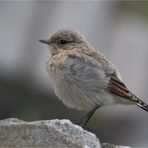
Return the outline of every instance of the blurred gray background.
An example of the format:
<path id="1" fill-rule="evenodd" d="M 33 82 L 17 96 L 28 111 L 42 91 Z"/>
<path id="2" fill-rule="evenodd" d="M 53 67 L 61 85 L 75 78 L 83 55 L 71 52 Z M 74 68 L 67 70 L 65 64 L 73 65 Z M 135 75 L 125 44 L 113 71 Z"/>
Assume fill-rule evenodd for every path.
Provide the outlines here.
<path id="1" fill-rule="evenodd" d="M 0 3 L 0 119 L 15 117 L 28 121 L 59 118 L 67 118 L 75 123 L 87 112 L 83 111 L 78 111 L 66 108 L 57 98 L 54 93 L 50 80 L 46 71 L 46 66 L 45 61 L 47 61 L 49 54 L 48 47 L 38 42 L 39 39 L 46 39 L 48 38 L 59 29 L 67 27 L 78 29 L 88 40 L 94 47 L 104 53 L 118 68 L 122 74 L 123 80 L 131 91 L 148 103 L 148 34 L 148 2 L 107 2 L 95 1 L 91 2 L 77 1 L 70 2 L 66 1 L 60 2 L 34 2 L 1 2 Z M 90 121 L 88 125 L 92 132 L 95 132 L 102 142 L 108 142 L 116 144 L 130 145 L 140 147 L 148 147 L 148 113 L 135 106 L 112 106 L 100 109 L 99 109 Z"/>

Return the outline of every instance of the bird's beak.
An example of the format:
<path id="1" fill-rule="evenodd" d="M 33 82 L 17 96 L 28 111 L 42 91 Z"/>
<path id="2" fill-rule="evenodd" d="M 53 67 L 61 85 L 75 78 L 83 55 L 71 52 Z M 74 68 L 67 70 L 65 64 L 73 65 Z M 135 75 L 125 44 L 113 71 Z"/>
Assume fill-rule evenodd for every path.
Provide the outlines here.
<path id="1" fill-rule="evenodd" d="M 50 43 L 50 41 L 48 40 L 39 40 L 39 42 L 44 43 L 49 45 Z"/>

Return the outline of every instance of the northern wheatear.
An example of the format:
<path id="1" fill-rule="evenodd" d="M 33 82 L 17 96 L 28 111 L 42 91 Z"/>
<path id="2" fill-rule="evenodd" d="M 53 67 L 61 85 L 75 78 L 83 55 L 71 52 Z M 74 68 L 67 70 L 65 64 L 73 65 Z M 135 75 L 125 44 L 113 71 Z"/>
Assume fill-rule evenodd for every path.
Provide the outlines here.
<path id="1" fill-rule="evenodd" d="M 52 81 L 54 88 L 56 94 L 63 103 L 67 106 L 71 108 L 75 108 L 81 110 L 89 110 L 89 112 L 84 116 L 80 122 L 80 125 L 85 126 L 92 115 L 99 107 L 113 104 L 136 105 L 148 112 L 148 105 L 146 104 L 132 93 L 126 86 L 122 81 L 119 73 L 115 66 L 101 53 L 93 48 L 79 32 L 75 30 L 71 29 L 62 29 L 56 33 L 48 40 L 40 40 L 40 42 L 47 44 L 51 49 L 51 58 L 49 59 L 47 67 L 49 75 Z"/>

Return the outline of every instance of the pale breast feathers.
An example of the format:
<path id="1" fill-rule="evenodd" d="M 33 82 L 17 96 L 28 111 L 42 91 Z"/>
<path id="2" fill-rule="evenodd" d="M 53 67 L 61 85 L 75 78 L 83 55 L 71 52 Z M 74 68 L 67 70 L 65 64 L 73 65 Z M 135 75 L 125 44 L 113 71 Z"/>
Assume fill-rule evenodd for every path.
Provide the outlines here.
<path id="1" fill-rule="evenodd" d="M 82 108 L 82 105 L 85 109 L 85 106 L 90 106 L 90 108 L 94 106 L 97 101 L 99 103 L 96 98 L 98 93 L 102 93 L 103 89 L 108 87 L 109 78 L 107 76 L 106 72 L 103 68 L 102 63 L 92 57 L 82 53 L 73 52 L 67 53 L 66 54 L 62 59 L 61 57 L 63 56 L 57 56 L 49 62 L 48 69 L 49 70 L 51 74 L 51 78 L 53 82 L 54 88 L 57 95 L 63 102 L 65 104 L 68 106 L 72 107 L 74 106 L 78 108 Z M 56 64 L 52 61 L 57 59 Z"/>

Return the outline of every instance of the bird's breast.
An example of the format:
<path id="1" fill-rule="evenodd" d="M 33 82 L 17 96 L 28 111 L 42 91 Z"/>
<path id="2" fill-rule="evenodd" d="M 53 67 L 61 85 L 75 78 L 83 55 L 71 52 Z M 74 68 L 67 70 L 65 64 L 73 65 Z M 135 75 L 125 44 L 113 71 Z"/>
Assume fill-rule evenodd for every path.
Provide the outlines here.
<path id="1" fill-rule="evenodd" d="M 47 68 L 48 70 L 49 75 L 52 81 L 55 92 L 58 97 L 63 103 L 69 107 L 79 109 L 84 109 L 88 110 L 94 107 L 94 106 L 102 104 L 104 100 L 103 95 L 104 97 L 104 93 L 103 91 L 106 84 L 105 85 L 104 78 L 103 80 L 104 75 L 103 71 L 99 69 L 92 66 L 88 66 L 84 65 L 75 59 L 73 59 L 66 57 L 62 57 L 62 55 L 56 55 L 49 60 Z"/>

